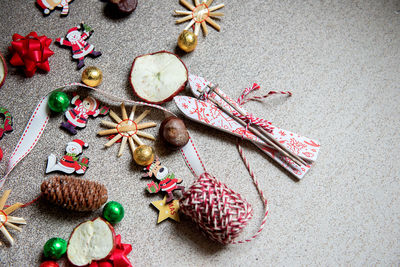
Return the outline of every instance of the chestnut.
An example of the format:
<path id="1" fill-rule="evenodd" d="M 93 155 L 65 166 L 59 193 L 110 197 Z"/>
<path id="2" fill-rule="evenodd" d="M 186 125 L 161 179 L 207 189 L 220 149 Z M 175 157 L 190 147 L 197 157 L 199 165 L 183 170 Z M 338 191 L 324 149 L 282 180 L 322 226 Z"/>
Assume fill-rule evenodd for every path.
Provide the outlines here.
<path id="1" fill-rule="evenodd" d="M 160 126 L 159 133 L 163 140 L 173 149 L 178 149 L 182 147 L 188 143 L 189 139 L 189 134 L 186 127 L 184 123 L 180 118 L 173 116 L 167 118 L 162 122 Z"/>
<path id="2" fill-rule="evenodd" d="M 113 4 L 114 4 L 120 13 L 125 14 L 129 14 L 133 12 L 136 8 L 138 3 L 138 0 L 108 0 Z"/>

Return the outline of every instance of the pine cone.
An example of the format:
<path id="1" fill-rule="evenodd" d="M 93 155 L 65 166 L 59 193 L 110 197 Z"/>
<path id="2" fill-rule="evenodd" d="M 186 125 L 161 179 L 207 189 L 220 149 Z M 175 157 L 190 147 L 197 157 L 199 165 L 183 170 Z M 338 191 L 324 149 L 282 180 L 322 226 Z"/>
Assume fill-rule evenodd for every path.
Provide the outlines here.
<path id="1" fill-rule="evenodd" d="M 70 210 L 79 211 L 93 211 L 99 209 L 108 199 L 106 186 L 93 181 L 84 180 L 80 178 L 65 176 L 54 176 L 44 181 L 41 186 L 41 189 L 43 197 L 50 202 L 56 205 Z"/>

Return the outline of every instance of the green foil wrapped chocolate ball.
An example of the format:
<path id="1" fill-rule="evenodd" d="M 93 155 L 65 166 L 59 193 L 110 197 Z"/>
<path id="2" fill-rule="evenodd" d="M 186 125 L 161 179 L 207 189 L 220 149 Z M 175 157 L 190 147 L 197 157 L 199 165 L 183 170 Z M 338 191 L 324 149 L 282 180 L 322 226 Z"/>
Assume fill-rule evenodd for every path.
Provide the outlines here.
<path id="1" fill-rule="evenodd" d="M 61 91 L 55 91 L 51 93 L 48 99 L 48 105 L 51 110 L 58 113 L 63 112 L 67 109 L 70 103 L 70 100 L 67 94 Z"/>
<path id="2" fill-rule="evenodd" d="M 113 224 L 120 222 L 123 219 L 124 215 L 124 210 L 123 206 L 119 203 L 115 201 L 109 201 L 105 206 L 103 210 L 103 217 L 109 222 Z"/>
<path id="3" fill-rule="evenodd" d="M 52 238 L 48 240 L 44 246 L 44 256 L 47 258 L 55 259 L 59 259 L 66 253 L 67 247 L 67 241 L 61 238 Z"/>

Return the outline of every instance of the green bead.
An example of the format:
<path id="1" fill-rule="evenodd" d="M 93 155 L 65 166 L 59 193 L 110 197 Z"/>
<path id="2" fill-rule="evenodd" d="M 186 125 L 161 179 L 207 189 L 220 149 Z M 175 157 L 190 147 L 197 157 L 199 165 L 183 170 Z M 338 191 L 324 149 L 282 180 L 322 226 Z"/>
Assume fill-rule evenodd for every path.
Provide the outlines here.
<path id="1" fill-rule="evenodd" d="M 48 240 L 44 246 L 44 256 L 47 258 L 58 259 L 62 257 L 66 252 L 67 248 L 67 241 L 61 238 L 52 238 Z"/>
<path id="2" fill-rule="evenodd" d="M 103 217 L 109 222 L 113 224 L 120 222 L 123 219 L 124 215 L 124 210 L 123 206 L 119 203 L 115 201 L 109 201 L 105 206 L 103 210 Z"/>
<path id="3" fill-rule="evenodd" d="M 52 92 L 48 99 L 48 105 L 51 110 L 58 113 L 63 112 L 67 109 L 70 103 L 70 100 L 67 94 L 61 91 L 56 91 Z"/>

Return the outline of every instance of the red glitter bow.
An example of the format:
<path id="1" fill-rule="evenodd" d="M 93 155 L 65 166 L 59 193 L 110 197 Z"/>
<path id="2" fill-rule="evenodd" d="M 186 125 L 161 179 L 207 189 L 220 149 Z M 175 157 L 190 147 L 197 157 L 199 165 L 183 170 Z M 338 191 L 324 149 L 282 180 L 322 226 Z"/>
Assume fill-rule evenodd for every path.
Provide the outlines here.
<path id="1" fill-rule="evenodd" d="M 111 256 L 106 260 L 95 261 L 90 264 L 89 267 L 113 267 L 111 266 L 118 267 L 132 267 L 132 265 L 127 257 L 127 256 L 132 250 L 132 246 L 129 244 L 125 244 L 121 243 L 121 236 L 117 234 L 116 239 L 116 247 Z"/>
<path id="2" fill-rule="evenodd" d="M 9 51 L 14 54 L 9 62 L 14 66 L 25 66 L 25 73 L 27 77 L 32 77 L 35 73 L 38 68 L 43 70 L 47 72 L 50 71 L 49 63 L 47 59 L 55 53 L 49 49 L 52 40 L 44 35 L 39 37 L 36 32 L 32 32 L 24 37 L 18 34 L 14 34 L 12 38 L 13 40 L 9 49 Z"/>

